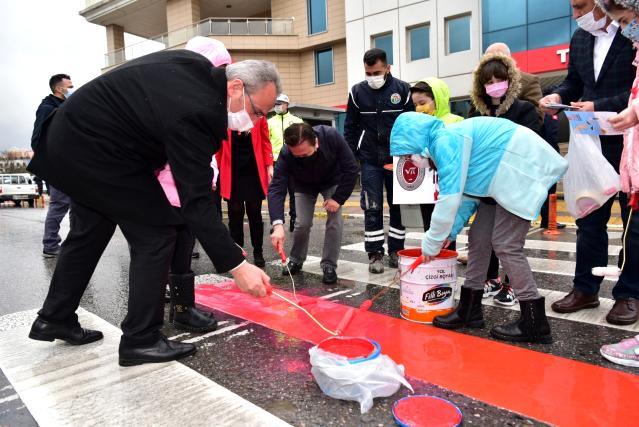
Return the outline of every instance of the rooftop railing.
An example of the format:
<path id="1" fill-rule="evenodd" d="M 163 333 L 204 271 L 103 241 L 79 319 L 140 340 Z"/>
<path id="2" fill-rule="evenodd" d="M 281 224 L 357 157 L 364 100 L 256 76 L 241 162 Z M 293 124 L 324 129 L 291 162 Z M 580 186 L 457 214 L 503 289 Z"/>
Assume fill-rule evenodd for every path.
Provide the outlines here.
<path id="1" fill-rule="evenodd" d="M 85 0 L 85 9 L 87 9 L 96 4 L 104 1 L 106 0 Z"/>
<path id="2" fill-rule="evenodd" d="M 217 36 L 242 35 L 251 36 L 274 35 L 293 35 L 293 18 L 274 19 L 270 18 L 208 18 L 195 24 L 184 27 L 108 53 L 105 56 L 106 68 L 154 52 L 162 50 L 185 43 L 194 36 Z"/>

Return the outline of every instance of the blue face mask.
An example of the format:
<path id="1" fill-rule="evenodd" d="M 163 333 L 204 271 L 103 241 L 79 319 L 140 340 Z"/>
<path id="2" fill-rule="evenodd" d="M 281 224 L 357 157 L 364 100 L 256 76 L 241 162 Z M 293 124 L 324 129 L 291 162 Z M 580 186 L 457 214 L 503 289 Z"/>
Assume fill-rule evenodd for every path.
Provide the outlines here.
<path id="1" fill-rule="evenodd" d="M 622 31 L 622 35 L 629 39 L 634 43 L 639 43 L 639 22 L 637 22 L 637 19 L 633 19 Z"/>

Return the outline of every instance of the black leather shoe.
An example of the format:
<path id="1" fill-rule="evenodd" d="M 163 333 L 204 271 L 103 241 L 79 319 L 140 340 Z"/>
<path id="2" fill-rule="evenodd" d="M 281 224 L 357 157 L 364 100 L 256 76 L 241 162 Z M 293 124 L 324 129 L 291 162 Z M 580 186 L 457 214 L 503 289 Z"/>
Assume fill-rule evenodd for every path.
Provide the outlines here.
<path id="1" fill-rule="evenodd" d="M 82 328 L 79 323 L 70 325 L 53 323 L 44 320 L 39 317 L 33 323 L 29 334 L 29 338 L 42 341 L 53 341 L 57 339 L 63 340 L 73 345 L 83 345 L 103 339 L 103 334 L 99 331 Z"/>
<path id="2" fill-rule="evenodd" d="M 461 286 L 460 300 L 454 311 L 446 315 L 436 316 L 433 320 L 434 326 L 446 329 L 457 329 L 462 327 L 483 328 L 484 324 L 482 301 L 483 289 L 475 290 Z"/>
<path id="3" fill-rule="evenodd" d="M 192 344 L 169 340 L 163 336 L 155 343 L 147 346 L 137 347 L 127 347 L 120 344 L 119 353 L 119 366 L 133 366 L 148 363 L 161 363 L 175 360 L 192 355 L 196 352 L 196 346 Z"/>
<path id="4" fill-rule="evenodd" d="M 321 267 L 323 272 L 323 276 L 322 281 L 325 284 L 333 284 L 337 282 L 337 275 L 334 267 L 330 265 L 325 265 Z"/>

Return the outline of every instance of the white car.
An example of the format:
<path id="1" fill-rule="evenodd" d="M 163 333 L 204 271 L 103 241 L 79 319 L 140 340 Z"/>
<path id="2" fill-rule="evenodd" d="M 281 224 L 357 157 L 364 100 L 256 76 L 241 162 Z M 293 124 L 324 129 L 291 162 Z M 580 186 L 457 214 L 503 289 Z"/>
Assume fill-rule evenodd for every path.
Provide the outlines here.
<path id="1" fill-rule="evenodd" d="M 35 201 L 39 196 L 37 187 L 31 175 L 27 173 L 15 173 L 11 174 L 0 174 L 0 202 L 11 201 L 18 207 L 23 201 L 28 201 L 29 207 L 34 207 Z"/>

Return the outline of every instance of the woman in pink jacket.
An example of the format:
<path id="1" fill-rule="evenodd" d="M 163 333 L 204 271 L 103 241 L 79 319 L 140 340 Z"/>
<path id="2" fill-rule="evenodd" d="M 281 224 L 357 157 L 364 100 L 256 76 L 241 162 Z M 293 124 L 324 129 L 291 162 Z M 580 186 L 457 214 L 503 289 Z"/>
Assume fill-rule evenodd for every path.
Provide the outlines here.
<path id="1" fill-rule="evenodd" d="M 616 130 L 625 131 L 624 140 L 624 147 L 620 164 L 621 190 L 629 195 L 629 206 L 631 210 L 627 222 L 624 226 L 623 245 L 623 254 L 620 260 L 622 270 L 620 279 L 639 288 L 639 112 L 639 68 L 632 86 L 627 108 L 609 121 Z M 619 23 L 623 34 L 633 42 L 635 48 L 639 48 L 639 0 L 596 0 L 598 6 Z M 639 335 L 617 343 L 603 346 L 600 351 L 603 356 L 612 362 L 628 366 L 639 367 Z M 639 49 L 633 63 L 636 67 L 639 63 Z"/>
<path id="2" fill-rule="evenodd" d="M 191 268 L 191 258 L 195 241 L 194 237 L 190 229 L 184 224 L 177 227 L 177 235 L 174 253 L 171 263 L 169 277 L 170 299 L 169 322 L 174 324 L 177 328 L 194 332 L 208 332 L 217 329 L 217 323 L 212 314 L 196 309 L 194 305 L 194 274 Z M 184 48 L 201 54 L 209 59 L 215 67 L 225 66 L 231 63 L 231 57 L 222 43 L 216 40 L 198 36 L 190 40 Z M 179 210 L 181 205 L 169 164 L 167 163 L 164 168 L 157 172 L 157 176 L 170 204 Z M 214 191 L 217 178 L 217 165 L 214 157 L 211 164 L 214 173 L 211 191 Z"/>

